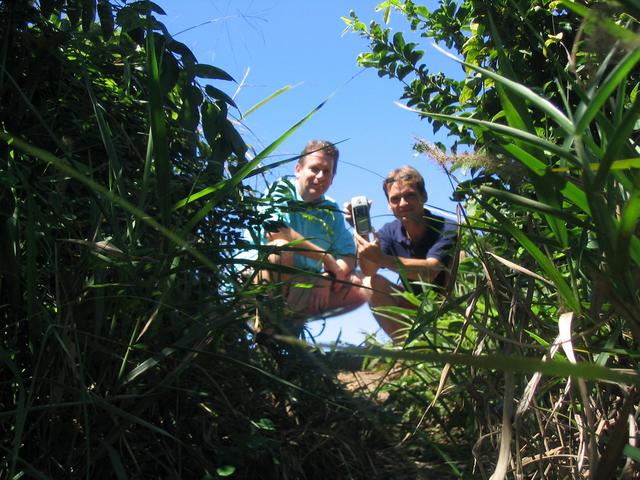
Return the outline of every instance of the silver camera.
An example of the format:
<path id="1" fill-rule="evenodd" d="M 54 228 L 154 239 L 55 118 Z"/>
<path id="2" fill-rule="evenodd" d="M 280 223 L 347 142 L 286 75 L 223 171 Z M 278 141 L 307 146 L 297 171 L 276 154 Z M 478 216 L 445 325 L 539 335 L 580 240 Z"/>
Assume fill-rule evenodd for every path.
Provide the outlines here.
<path id="1" fill-rule="evenodd" d="M 372 231 L 369 210 L 369 204 L 367 198 L 364 196 L 357 196 L 352 198 L 351 202 L 353 223 L 357 233 L 367 239 L 369 234 Z"/>

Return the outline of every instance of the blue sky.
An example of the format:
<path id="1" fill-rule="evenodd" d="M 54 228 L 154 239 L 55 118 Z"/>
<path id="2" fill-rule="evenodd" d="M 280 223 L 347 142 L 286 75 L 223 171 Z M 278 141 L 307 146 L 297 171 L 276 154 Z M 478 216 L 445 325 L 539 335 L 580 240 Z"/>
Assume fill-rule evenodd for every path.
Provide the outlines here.
<path id="1" fill-rule="evenodd" d="M 447 143 L 444 130 L 434 137 L 430 124 L 396 105 L 402 93 L 402 86 L 398 81 L 378 77 L 376 71 L 357 67 L 356 55 L 367 50 L 367 42 L 354 33 L 344 33 L 345 25 L 340 17 L 348 17 L 352 8 L 366 24 L 372 19 L 381 22 L 381 14 L 374 11 L 377 2 L 358 0 L 344 2 L 336 0 L 314 1 L 278 0 L 159 0 L 167 15 L 160 18 L 174 36 L 189 47 L 200 62 L 217 66 L 233 76 L 237 83 L 214 81 L 215 86 L 233 96 L 242 113 L 286 85 L 295 87 L 241 120 L 238 128 L 246 142 L 259 151 L 271 143 L 323 101 L 330 99 L 306 124 L 289 138 L 274 154 L 273 161 L 297 155 L 308 139 L 317 138 L 339 142 L 340 160 L 337 176 L 328 194 L 341 204 L 355 195 L 364 195 L 373 200 L 372 223 L 377 229 L 391 219 L 381 185 L 382 178 L 392 169 L 407 164 L 414 166 L 425 176 L 430 205 L 453 212 L 455 205 L 450 199 L 452 189 L 448 179 L 438 166 L 424 156 L 416 156 L 412 148 L 415 136 Z M 341 341 L 358 345 L 364 337 L 364 332 L 377 332 L 378 326 L 365 305 L 354 312 L 329 319 L 318 341 L 331 342 L 341 334 Z M 429 71 L 461 76 L 460 67 L 425 42 L 420 45 L 425 52 Z M 408 32 L 401 18 L 396 15 L 389 26 Z M 274 171 L 273 176 L 293 173 L 293 164 Z M 322 328 L 323 322 L 312 322 L 312 331 L 317 334 Z M 432 7 L 437 3 L 432 1 L 423 4 Z M 231 112 L 239 118 L 239 112 Z"/>

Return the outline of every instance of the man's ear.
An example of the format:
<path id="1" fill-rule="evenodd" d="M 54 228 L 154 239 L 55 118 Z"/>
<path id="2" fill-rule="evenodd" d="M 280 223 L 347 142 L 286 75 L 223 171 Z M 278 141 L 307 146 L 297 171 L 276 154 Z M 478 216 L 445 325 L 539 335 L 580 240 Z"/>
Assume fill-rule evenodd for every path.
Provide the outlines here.
<path id="1" fill-rule="evenodd" d="M 302 168 L 301 164 L 298 161 L 295 166 L 295 173 L 297 177 L 299 173 Z"/>

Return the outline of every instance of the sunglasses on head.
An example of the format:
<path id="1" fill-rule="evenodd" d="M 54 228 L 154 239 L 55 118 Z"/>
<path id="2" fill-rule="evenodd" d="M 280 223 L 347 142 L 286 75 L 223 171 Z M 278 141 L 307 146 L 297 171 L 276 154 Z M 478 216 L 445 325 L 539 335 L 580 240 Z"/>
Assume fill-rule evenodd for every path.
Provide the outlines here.
<path id="1" fill-rule="evenodd" d="M 417 182 L 417 177 L 413 174 L 401 174 L 403 175 L 398 175 L 393 177 L 389 177 L 384 180 L 384 184 L 386 185 L 391 184 L 397 181 L 409 181 L 416 180 Z"/>

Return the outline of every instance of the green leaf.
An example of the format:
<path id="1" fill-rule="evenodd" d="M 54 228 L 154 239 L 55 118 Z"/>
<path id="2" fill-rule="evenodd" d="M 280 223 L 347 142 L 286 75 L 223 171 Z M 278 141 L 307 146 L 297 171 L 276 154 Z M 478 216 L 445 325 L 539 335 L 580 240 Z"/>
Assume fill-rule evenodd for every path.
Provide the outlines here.
<path id="1" fill-rule="evenodd" d="M 199 106 L 201 105 L 203 98 L 201 91 L 195 86 L 188 84 L 181 90 L 182 96 L 182 104 L 179 115 L 179 122 L 187 131 L 195 131 L 200 121 Z"/>
<path id="2" fill-rule="evenodd" d="M 181 248 L 198 260 L 204 265 L 213 270 L 217 270 L 218 266 L 207 257 L 193 247 L 170 229 L 157 222 L 151 215 L 137 208 L 126 200 L 115 194 L 106 188 L 85 175 L 79 172 L 64 160 L 58 158 L 49 152 L 31 145 L 23 140 L 4 131 L 0 131 L 0 139 L 9 145 L 22 151 L 40 160 L 46 164 L 49 164 L 69 176 L 79 181 L 91 190 L 100 195 L 117 204 L 137 218 L 142 222 L 145 223 L 165 237 L 177 246 Z"/>
<path id="3" fill-rule="evenodd" d="M 191 67 L 193 71 L 193 73 L 196 77 L 212 79 L 217 79 L 229 81 L 236 81 L 230 75 L 223 70 L 217 67 L 201 63 L 197 63 Z"/>
<path id="4" fill-rule="evenodd" d="M 576 159 L 572 152 L 569 148 L 557 145 L 533 134 L 501 124 L 462 116 L 451 115 L 447 115 L 417 110 L 398 104 L 403 108 L 413 111 L 421 115 L 440 120 L 476 126 L 493 132 L 497 134 L 519 140 L 538 148 L 543 151 L 546 150 L 570 161 L 576 164 Z"/>
<path id="5" fill-rule="evenodd" d="M 619 227 L 619 231 L 618 235 L 616 253 L 620 258 L 618 261 L 620 267 L 625 268 L 627 264 L 628 252 L 630 239 L 636 230 L 637 225 L 640 218 L 640 189 L 636 189 L 630 197 L 622 211 Z"/>
<path id="6" fill-rule="evenodd" d="M 510 204 L 521 206 L 528 210 L 542 213 L 546 215 L 550 215 L 566 221 L 573 225 L 578 225 L 587 226 L 584 222 L 568 211 L 556 208 L 545 203 L 534 200 L 526 197 L 502 190 L 487 186 L 480 186 L 480 192 L 481 192 L 504 201 Z"/>
<path id="7" fill-rule="evenodd" d="M 219 119 L 225 117 L 219 106 L 206 100 L 201 106 L 202 127 L 204 135 L 210 146 L 215 144 L 220 133 L 219 123 Z"/>
<path id="8" fill-rule="evenodd" d="M 275 431 L 276 429 L 274 422 L 271 419 L 267 418 L 262 418 L 256 422 L 252 421 L 252 424 L 258 428 L 264 430 L 271 431 Z"/>
<path id="9" fill-rule="evenodd" d="M 232 123 L 228 119 L 223 118 L 220 123 L 221 131 L 225 139 L 231 144 L 233 151 L 238 159 L 241 161 L 245 160 L 246 153 L 248 149 L 246 144 Z"/>
<path id="10" fill-rule="evenodd" d="M 500 371 L 511 371 L 529 373 L 534 373 L 538 372 L 545 375 L 565 377 L 580 378 L 587 380 L 612 382 L 627 385 L 640 385 L 640 376 L 636 373 L 627 373 L 617 370 L 585 362 L 574 364 L 559 360 L 549 360 L 545 361 L 517 355 L 502 355 L 498 354 L 486 355 L 478 355 L 424 351 L 417 352 L 413 350 L 393 350 L 376 347 L 361 348 L 353 347 L 339 347 L 335 350 L 356 355 L 410 360 L 416 362 L 472 366 L 481 369 Z M 288 343 L 299 343 L 296 339 L 287 338 Z"/>
<path id="11" fill-rule="evenodd" d="M 222 477 L 226 477 L 230 476 L 234 474 L 236 470 L 236 467 L 231 465 L 226 465 L 216 469 L 216 473 L 220 476 Z"/>
<path id="12" fill-rule="evenodd" d="M 640 449 L 629 444 L 628 444 L 624 447 L 623 451 L 626 456 L 632 459 L 637 462 L 640 462 Z"/>
<path id="13" fill-rule="evenodd" d="M 213 98 L 224 102 L 236 108 L 237 107 L 233 99 L 224 92 L 210 85 L 205 85 L 205 91 L 209 96 Z"/>
<path id="14" fill-rule="evenodd" d="M 393 44 L 396 50 L 401 53 L 403 52 L 405 45 L 405 43 L 402 32 L 396 32 L 393 37 Z"/>

